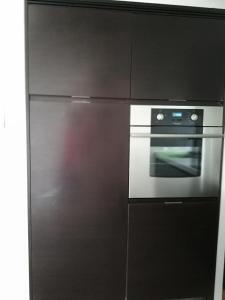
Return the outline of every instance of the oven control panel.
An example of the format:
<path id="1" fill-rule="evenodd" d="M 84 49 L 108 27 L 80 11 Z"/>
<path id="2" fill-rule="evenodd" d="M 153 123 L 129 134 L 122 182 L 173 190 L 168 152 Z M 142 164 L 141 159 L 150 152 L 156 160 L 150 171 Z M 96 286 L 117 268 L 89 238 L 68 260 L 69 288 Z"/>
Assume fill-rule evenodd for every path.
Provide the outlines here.
<path id="1" fill-rule="evenodd" d="M 174 125 L 185 126 L 203 126 L 203 109 L 180 109 L 156 108 L 152 108 L 151 113 L 151 125 L 163 125 L 170 126 Z"/>

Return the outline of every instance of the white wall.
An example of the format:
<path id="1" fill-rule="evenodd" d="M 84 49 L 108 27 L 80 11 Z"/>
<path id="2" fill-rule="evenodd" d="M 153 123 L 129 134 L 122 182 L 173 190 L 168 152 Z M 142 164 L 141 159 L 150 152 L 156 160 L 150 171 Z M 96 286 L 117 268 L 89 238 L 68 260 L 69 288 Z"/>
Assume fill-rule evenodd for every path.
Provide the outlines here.
<path id="1" fill-rule="evenodd" d="M 132 2 L 140 2 L 151 3 L 168 4 L 177 5 L 192 6 L 203 7 L 207 7 L 216 8 L 225 9 L 225 0 L 154 0 L 150 1 L 146 0 L 136 0 Z M 129 0 L 124 0 L 125 1 L 131 1 Z M 119 1 L 121 1 L 120 0 L 116 0 Z M 122 2 L 123 0 L 121 0 Z"/>
<path id="2" fill-rule="evenodd" d="M 0 72 L 1 76 L 0 85 L 0 99 L 1 103 L 0 110 L 0 174 L 1 179 L 0 184 L 0 299 L 5 300 L 28 300 L 28 253 L 27 230 L 27 187 L 26 162 L 25 97 L 24 47 L 24 3 L 20 0 L 13 0 L 9 1 L 1 1 L 0 18 L 0 35 L 1 39 L 0 48 Z M 3 106 L 5 111 L 5 126 L 4 128 Z"/>
<path id="3" fill-rule="evenodd" d="M 221 299 L 222 297 L 222 291 L 223 277 L 224 265 L 223 260 L 224 262 L 225 242 L 225 145 L 224 148 L 223 154 L 224 160 L 223 164 L 222 181 L 221 202 L 220 212 L 219 233 L 218 240 L 217 257 L 216 276 L 215 285 L 215 289 L 214 300 Z"/>
<path id="4" fill-rule="evenodd" d="M 1 76 L 0 111 L 0 201 L 0 299 L 9 300 L 29 300 L 28 294 L 29 290 L 28 281 L 28 253 L 27 220 L 27 195 L 26 152 L 26 126 L 25 103 L 25 83 L 24 60 L 24 4 L 22 0 L 1 1 L 0 18 L 0 35 L 1 39 L 0 50 L 1 55 L 0 72 Z M 136 0 L 136 2 L 150 2 L 168 4 L 173 4 L 225 8 L 225 0 L 192 0 L 142 1 Z M 221 293 L 221 281 L 217 285 L 217 292 L 215 300 L 219 300 Z M 223 243 L 220 244 L 220 261 L 223 254 Z M 5 120 L 4 122 L 3 111 L 5 111 Z M 220 266 L 219 278 L 222 271 Z"/>

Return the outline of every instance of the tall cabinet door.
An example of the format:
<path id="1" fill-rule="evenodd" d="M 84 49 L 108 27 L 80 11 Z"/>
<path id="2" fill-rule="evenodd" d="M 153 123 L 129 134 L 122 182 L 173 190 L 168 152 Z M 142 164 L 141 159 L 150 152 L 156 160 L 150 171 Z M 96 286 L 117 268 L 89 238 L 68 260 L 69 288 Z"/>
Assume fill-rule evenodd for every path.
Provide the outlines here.
<path id="1" fill-rule="evenodd" d="M 128 283 L 127 300 L 133 300 L 141 299 L 146 300 L 152 299 L 156 300 L 171 299 L 196 299 L 209 297 L 213 296 L 215 271 L 217 236 L 218 210 L 218 202 L 202 202 L 177 204 L 173 203 L 167 204 L 162 203 L 130 204 L 129 209 L 129 234 L 128 257 Z"/>
<path id="2" fill-rule="evenodd" d="M 159 15 L 143 14 L 137 14 L 133 16 L 133 37 L 131 94 L 132 98 L 143 99 L 161 99 L 196 100 L 218 100 L 223 99 L 224 89 L 224 67 L 225 21 L 203 18 Z"/>
<path id="3" fill-rule="evenodd" d="M 128 139 L 129 109 L 126 104 L 74 103 L 42 100 L 30 101 L 31 177 L 31 279 L 33 300 L 116 300 L 124 300 L 125 294 L 127 211 L 128 179 Z"/>
<path id="4" fill-rule="evenodd" d="M 130 66 L 131 54 L 129 26 L 129 14 L 123 12 L 100 9 L 58 6 L 40 5 L 29 4 L 28 20 L 29 52 L 29 85 L 31 94 L 66 95 L 121 98 L 125 98 L 129 97 L 130 89 Z"/>

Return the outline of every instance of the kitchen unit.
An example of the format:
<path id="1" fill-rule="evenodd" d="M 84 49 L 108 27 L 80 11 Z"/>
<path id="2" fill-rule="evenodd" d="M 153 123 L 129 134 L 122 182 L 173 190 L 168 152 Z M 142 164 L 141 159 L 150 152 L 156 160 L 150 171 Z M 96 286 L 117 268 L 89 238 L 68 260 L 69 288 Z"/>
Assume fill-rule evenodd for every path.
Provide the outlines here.
<path id="1" fill-rule="evenodd" d="M 111 1 L 47 0 L 27 0 L 27 82 L 29 126 L 28 135 L 30 197 L 29 201 L 30 239 L 30 299 L 35 300 L 108 300 L 168 299 L 213 300 L 214 290 L 218 224 L 220 205 L 220 182 L 223 136 L 223 117 L 225 60 L 225 14 L 219 10 Z"/>
<path id="2" fill-rule="evenodd" d="M 130 130 L 129 189 L 129 226 L 128 249 L 128 286 L 127 291 L 128 299 L 183 299 L 198 296 L 212 297 L 214 281 L 219 204 L 218 200 L 219 194 L 221 152 L 222 148 L 223 116 L 223 107 L 181 106 L 131 105 Z"/>

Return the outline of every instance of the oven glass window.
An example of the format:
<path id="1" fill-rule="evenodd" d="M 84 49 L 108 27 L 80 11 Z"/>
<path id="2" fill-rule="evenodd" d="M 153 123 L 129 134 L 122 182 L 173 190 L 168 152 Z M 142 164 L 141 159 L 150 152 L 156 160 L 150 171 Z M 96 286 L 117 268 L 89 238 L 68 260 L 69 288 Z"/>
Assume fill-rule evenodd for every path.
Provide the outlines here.
<path id="1" fill-rule="evenodd" d="M 179 138 L 175 139 L 167 138 L 152 138 L 150 148 L 150 176 L 153 177 L 195 177 L 201 175 L 201 167 L 202 145 L 202 139 Z"/>

